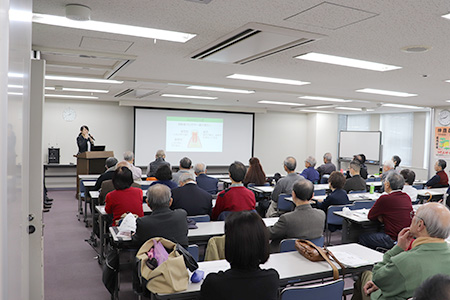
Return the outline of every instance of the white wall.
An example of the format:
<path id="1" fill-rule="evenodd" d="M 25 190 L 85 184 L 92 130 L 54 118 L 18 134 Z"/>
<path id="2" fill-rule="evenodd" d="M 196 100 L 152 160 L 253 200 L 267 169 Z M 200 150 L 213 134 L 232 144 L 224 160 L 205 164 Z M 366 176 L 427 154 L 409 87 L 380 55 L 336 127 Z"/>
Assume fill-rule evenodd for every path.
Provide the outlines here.
<path id="1" fill-rule="evenodd" d="M 86 125 L 90 128 L 90 133 L 94 136 L 96 145 L 106 145 L 106 150 L 114 152 L 115 157 L 121 160 L 125 151 L 133 149 L 133 107 L 120 107 L 116 102 L 73 101 L 46 99 L 44 107 L 44 129 L 43 146 L 44 162 L 48 162 L 48 148 L 52 146 L 60 149 L 60 164 L 76 163 L 76 158 L 72 156 L 78 153 L 78 148 L 76 142 L 76 138 L 82 125 Z M 76 111 L 76 119 L 71 122 L 63 120 L 62 115 L 63 111 L 69 107 Z"/>

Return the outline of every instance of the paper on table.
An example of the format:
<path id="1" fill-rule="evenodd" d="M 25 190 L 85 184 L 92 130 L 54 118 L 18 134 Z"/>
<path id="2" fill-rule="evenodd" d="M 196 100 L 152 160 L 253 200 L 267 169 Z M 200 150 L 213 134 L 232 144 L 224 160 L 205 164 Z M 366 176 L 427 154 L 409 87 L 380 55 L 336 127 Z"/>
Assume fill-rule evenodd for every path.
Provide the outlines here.
<path id="1" fill-rule="evenodd" d="M 369 262 L 355 255 L 344 252 L 335 252 L 333 251 L 334 256 L 343 264 L 346 266 L 351 267 L 357 267 L 370 264 Z"/>

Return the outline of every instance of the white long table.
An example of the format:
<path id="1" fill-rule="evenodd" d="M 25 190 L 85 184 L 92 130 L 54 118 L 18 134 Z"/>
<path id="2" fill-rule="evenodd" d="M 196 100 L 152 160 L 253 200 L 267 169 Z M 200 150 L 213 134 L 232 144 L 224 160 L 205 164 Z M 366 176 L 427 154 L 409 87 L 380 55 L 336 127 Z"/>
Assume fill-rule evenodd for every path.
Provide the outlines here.
<path id="1" fill-rule="evenodd" d="M 332 269 L 327 262 L 312 262 L 308 260 L 295 251 L 290 252 L 271 254 L 269 260 L 260 267 L 266 269 L 273 268 L 279 273 L 280 279 L 280 286 L 285 286 L 288 282 L 297 280 L 301 281 L 305 281 L 331 277 L 332 275 Z M 358 260 L 359 264 L 355 266 L 346 266 L 350 272 L 358 272 L 365 269 L 370 269 L 376 263 L 382 260 L 383 254 L 358 244 L 346 244 L 327 248 L 335 254 L 338 260 L 340 252 L 347 256 L 351 256 Z M 195 299 L 199 294 L 202 282 L 194 283 L 190 282 L 186 291 L 172 294 L 155 294 L 156 299 Z M 199 262 L 199 269 L 205 272 L 205 277 L 210 273 L 227 270 L 230 266 L 226 260 L 219 260 L 217 261 Z"/>
<path id="2" fill-rule="evenodd" d="M 379 193 L 375 193 L 371 194 L 367 192 L 368 193 L 362 193 L 348 194 L 349 201 L 354 202 L 354 201 L 365 200 L 376 200 L 382 195 Z M 316 200 L 323 200 L 328 196 L 326 195 L 320 195 L 318 196 L 314 196 L 313 199 Z"/>

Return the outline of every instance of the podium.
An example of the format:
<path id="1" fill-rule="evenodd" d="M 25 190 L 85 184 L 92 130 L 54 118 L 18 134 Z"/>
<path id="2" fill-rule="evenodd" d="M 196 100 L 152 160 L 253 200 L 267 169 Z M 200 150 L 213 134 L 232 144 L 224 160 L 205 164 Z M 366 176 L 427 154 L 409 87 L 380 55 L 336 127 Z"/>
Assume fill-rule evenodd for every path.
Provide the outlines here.
<path id="1" fill-rule="evenodd" d="M 77 191 L 79 191 L 79 179 L 78 175 L 93 174 L 99 174 L 103 173 L 106 169 L 105 170 L 106 159 L 109 157 L 113 157 L 114 155 L 113 151 L 91 151 L 89 152 L 84 152 L 77 155 Z"/>

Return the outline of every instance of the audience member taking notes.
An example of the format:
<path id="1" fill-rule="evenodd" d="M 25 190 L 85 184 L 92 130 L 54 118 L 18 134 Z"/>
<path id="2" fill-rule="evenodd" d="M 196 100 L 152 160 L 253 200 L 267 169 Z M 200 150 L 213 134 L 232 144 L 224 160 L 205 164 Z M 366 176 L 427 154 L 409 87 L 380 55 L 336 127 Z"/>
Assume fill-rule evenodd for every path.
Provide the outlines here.
<path id="1" fill-rule="evenodd" d="M 189 216 L 200 215 L 211 215 L 212 203 L 212 195 L 207 192 L 199 187 L 196 182 L 193 174 L 189 173 L 185 173 L 180 176 L 179 183 L 180 187 L 176 188 L 172 190 L 172 195 L 173 201 L 171 205 L 171 209 L 176 209 L 180 208 L 185 210 Z"/>
<path id="2" fill-rule="evenodd" d="M 206 175 L 207 171 L 206 164 L 204 163 L 197 163 L 194 168 L 195 174 L 197 176 L 196 179 L 197 185 L 202 189 L 213 195 L 217 194 L 218 190 L 218 179 Z"/>
<path id="3" fill-rule="evenodd" d="M 305 160 L 305 168 L 300 175 L 309 180 L 314 184 L 319 183 L 319 172 L 316 170 L 314 168 L 316 164 L 316 160 L 314 157 L 310 156 L 308 156 Z"/>
<path id="4" fill-rule="evenodd" d="M 426 182 L 425 186 L 428 188 L 438 188 L 445 187 L 449 186 L 448 181 L 448 177 L 445 171 L 446 165 L 447 165 L 445 160 L 441 159 L 440 159 L 435 163 L 434 167 L 436 174 L 431 179 Z"/>

